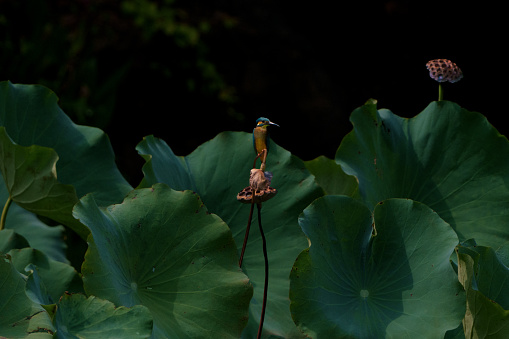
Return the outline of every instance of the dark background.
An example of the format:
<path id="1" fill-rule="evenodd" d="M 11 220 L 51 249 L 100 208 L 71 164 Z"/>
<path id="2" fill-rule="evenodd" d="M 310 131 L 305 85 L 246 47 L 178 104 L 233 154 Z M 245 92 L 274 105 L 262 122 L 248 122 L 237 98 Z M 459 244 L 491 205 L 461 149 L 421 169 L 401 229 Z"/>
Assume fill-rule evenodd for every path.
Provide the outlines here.
<path id="1" fill-rule="evenodd" d="M 448 58 L 463 70 L 464 78 L 456 84 L 444 83 L 444 99 L 454 101 L 466 109 L 483 113 L 501 133 L 506 134 L 507 59 L 506 48 L 508 30 L 503 20 L 504 8 L 491 5 L 453 1 L 407 1 L 403 0 L 330 2 L 324 1 L 303 2 L 251 0 L 241 1 L 90 0 L 62 1 L 38 0 L 14 1 L 0 0 L 0 80 L 9 80 L 15 83 L 38 83 L 49 87 L 59 96 L 61 108 L 77 123 L 100 127 L 109 134 L 121 170 L 132 185 L 138 185 L 144 161 L 134 149 L 144 136 L 152 134 L 165 140 L 177 155 L 187 155 L 199 145 L 225 130 L 251 131 L 257 117 L 264 116 L 281 125 L 270 134 L 276 142 L 306 161 L 323 154 L 332 159 L 342 139 L 352 128 L 348 118 L 351 112 L 370 98 L 377 98 L 379 108 L 387 108 L 400 116 L 413 117 L 438 97 L 438 84 L 429 77 L 425 64 L 431 59 Z"/>

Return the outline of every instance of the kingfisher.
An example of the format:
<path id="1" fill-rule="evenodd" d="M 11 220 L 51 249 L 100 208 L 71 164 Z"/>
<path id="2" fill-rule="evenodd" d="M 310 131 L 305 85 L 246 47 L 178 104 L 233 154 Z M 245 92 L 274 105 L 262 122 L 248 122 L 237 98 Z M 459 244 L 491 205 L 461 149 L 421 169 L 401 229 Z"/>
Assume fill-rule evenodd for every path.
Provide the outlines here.
<path id="1" fill-rule="evenodd" d="M 253 142 L 254 148 L 258 159 L 259 157 L 261 161 L 261 165 L 260 169 L 263 171 L 265 170 L 265 166 L 268 149 L 270 140 L 268 131 L 267 127 L 273 125 L 271 126 L 276 126 L 281 127 L 277 124 L 272 122 L 268 119 L 263 117 L 261 117 L 256 120 L 256 126 L 253 130 Z M 256 164 L 256 157 L 255 162 Z"/>

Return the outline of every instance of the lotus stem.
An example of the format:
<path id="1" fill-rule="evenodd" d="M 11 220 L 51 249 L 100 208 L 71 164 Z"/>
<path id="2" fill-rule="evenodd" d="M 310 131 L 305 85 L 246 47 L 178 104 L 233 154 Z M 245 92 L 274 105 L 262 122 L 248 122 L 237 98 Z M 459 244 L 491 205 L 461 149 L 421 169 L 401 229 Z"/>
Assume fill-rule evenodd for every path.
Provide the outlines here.
<path id="1" fill-rule="evenodd" d="M 12 202 L 12 198 L 10 196 L 8 197 L 3 209 L 0 221 L 0 231 L 4 229 L 5 228 L 6 218 L 9 208 Z"/>
<path id="2" fill-rule="evenodd" d="M 442 101 L 443 99 L 443 92 L 441 83 L 439 83 L 439 92 L 438 101 Z"/>
<path id="3" fill-rule="evenodd" d="M 262 226 L 261 215 L 261 203 L 257 203 L 258 213 L 258 218 L 259 228 L 262 240 L 263 250 L 265 265 L 265 271 L 264 292 L 262 306 L 260 321 L 257 337 L 257 339 L 260 339 L 262 334 L 264 319 L 267 300 L 268 281 L 269 275 L 269 267 L 267 251 L 266 240 L 263 230 Z"/>
<path id="4" fill-rule="evenodd" d="M 239 267 L 241 268 L 242 266 L 243 258 L 245 251 L 248 239 L 250 229 L 254 207 L 254 193 L 253 195 L 253 199 L 251 203 L 250 213 L 249 214 L 248 221 L 245 234 L 243 245 L 241 250 L 239 262 Z"/>

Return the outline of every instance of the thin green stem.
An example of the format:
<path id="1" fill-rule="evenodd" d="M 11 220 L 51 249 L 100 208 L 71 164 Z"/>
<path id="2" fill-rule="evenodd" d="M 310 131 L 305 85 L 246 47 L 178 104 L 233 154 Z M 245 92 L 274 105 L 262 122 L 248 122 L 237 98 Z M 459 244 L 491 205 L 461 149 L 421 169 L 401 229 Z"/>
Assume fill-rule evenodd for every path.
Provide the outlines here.
<path id="1" fill-rule="evenodd" d="M 439 94 L 438 101 L 442 101 L 443 99 L 443 92 L 441 83 L 439 83 Z"/>
<path id="2" fill-rule="evenodd" d="M 4 206 L 1 217 L 0 222 L 0 231 L 4 229 L 7 215 L 9 208 L 12 202 L 12 198 L 9 196 Z"/>
<path id="3" fill-rule="evenodd" d="M 262 240 L 263 250 L 265 265 L 265 273 L 264 292 L 262 306 L 260 322 L 257 337 L 257 339 L 260 339 L 262 334 L 266 306 L 267 300 L 268 282 L 269 276 L 269 267 L 267 251 L 266 240 L 263 230 L 262 226 L 261 215 L 261 203 L 257 203 L 258 211 L 258 218 L 259 228 Z"/>

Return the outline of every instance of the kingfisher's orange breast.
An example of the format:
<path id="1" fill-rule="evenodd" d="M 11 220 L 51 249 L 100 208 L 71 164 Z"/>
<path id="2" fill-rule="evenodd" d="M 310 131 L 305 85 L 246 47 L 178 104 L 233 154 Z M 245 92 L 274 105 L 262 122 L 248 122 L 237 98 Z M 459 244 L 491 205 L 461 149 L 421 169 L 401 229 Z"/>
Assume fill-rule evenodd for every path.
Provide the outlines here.
<path id="1" fill-rule="evenodd" d="M 267 148 L 266 142 L 267 130 L 266 128 L 262 128 L 258 127 L 254 129 L 253 134 L 254 136 L 255 148 L 258 155 L 262 150 Z"/>

